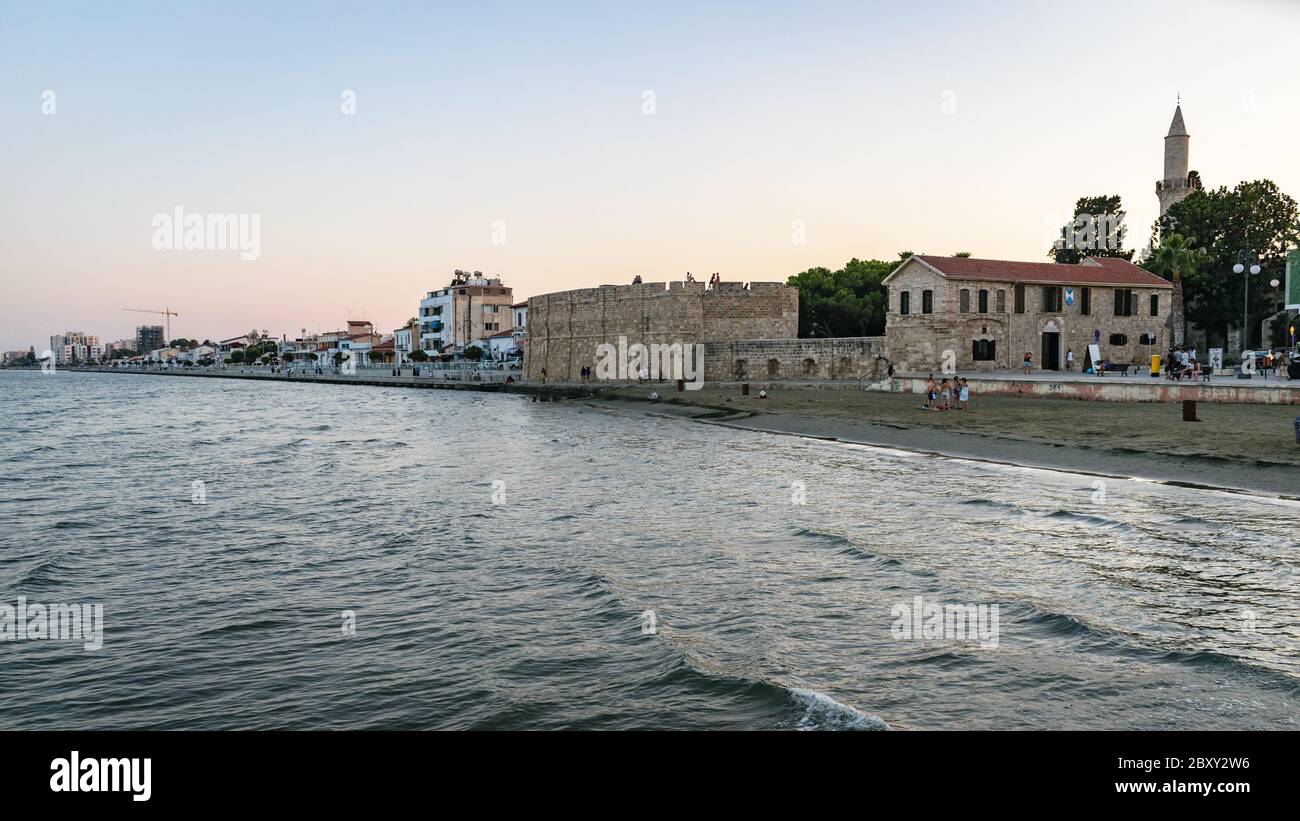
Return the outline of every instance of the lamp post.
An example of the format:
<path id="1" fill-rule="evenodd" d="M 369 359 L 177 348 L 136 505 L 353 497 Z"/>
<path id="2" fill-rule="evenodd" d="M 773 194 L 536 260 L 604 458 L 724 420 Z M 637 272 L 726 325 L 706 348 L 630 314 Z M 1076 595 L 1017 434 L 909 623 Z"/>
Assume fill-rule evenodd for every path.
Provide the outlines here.
<path id="1" fill-rule="evenodd" d="M 1238 256 L 1239 262 L 1233 266 L 1234 273 L 1243 274 L 1243 321 L 1240 353 L 1244 359 L 1245 352 L 1249 347 L 1248 304 L 1249 276 L 1245 274 L 1248 270 L 1249 275 L 1257 275 L 1262 271 L 1257 262 L 1250 264 L 1248 268 L 1246 264 L 1251 258 L 1251 253 L 1245 250 L 1240 250 Z"/>

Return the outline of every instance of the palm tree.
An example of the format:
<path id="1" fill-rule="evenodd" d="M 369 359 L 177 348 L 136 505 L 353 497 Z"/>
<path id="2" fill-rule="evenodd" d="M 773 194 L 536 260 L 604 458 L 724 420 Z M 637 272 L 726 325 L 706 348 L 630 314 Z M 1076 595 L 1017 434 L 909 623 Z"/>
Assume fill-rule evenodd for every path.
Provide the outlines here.
<path id="1" fill-rule="evenodd" d="M 1185 318 L 1183 284 L 1183 278 L 1194 272 L 1206 254 L 1205 248 L 1195 248 L 1196 237 L 1185 237 L 1177 233 L 1171 233 L 1163 239 L 1160 247 L 1156 249 L 1148 262 L 1148 269 L 1168 279 L 1173 283 L 1172 303 L 1169 320 L 1171 327 L 1173 345 L 1178 346 L 1184 344 L 1185 334 Z"/>

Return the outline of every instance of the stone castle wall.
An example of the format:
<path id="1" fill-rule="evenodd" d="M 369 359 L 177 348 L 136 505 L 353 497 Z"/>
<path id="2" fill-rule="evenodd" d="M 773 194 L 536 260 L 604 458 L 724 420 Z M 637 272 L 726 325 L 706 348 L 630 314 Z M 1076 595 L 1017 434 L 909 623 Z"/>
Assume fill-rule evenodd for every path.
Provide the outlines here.
<path id="1" fill-rule="evenodd" d="M 846 380 L 867 376 L 884 377 L 888 362 L 878 362 L 878 357 L 885 356 L 885 337 L 856 337 L 851 338 L 777 339 L 759 339 L 706 343 L 704 349 L 706 381 L 761 381 L 795 379 L 831 379 Z"/>
<path id="2" fill-rule="evenodd" d="M 629 344 L 690 345 L 709 342 L 729 342 L 747 339 L 794 339 L 798 330 L 798 290 L 778 282 L 722 283 L 710 288 L 704 283 L 675 282 L 596 287 L 541 295 L 529 298 L 529 323 L 524 365 L 525 379 L 539 379 L 543 368 L 551 380 L 576 381 L 583 366 L 595 367 L 600 344 L 618 345 L 620 336 Z"/>

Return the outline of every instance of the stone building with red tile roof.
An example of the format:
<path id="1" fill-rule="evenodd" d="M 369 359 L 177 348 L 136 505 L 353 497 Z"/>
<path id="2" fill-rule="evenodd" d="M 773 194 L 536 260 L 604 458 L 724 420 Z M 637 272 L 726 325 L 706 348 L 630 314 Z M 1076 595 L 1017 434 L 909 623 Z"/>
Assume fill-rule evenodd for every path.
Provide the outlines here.
<path id="1" fill-rule="evenodd" d="M 1118 258 L 1087 258 L 1077 265 L 912 255 L 885 278 L 889 299 L 886 323 L 886 348 L 898 371 L 943 373 L 946 364 L 959 371 L 1019 368 L 1026 352 L 1031 353 L 1034 369 L 1060 370 L 1066 368 L 1068 352 L 1073 351 L 1076 370 L 1088 360 L 1090 345 L 1095 345 L 1106 362 L 1144 365 L 1151 354 L 1164 354 L 1169 338 L 1167 327 L 1172 287 L 1168 281 Z"/>

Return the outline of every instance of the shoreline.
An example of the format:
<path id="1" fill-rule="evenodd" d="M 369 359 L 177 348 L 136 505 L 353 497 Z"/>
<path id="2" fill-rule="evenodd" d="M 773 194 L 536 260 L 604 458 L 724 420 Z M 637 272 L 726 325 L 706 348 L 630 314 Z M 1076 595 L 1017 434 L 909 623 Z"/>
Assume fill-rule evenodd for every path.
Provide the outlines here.
<path id="1" fill-rule="evenodd" d="M 757 401 L 730 388 L 714 388 L 689 394 L 665 392 L 663 401 L 651 403 L 645 398 L 651 388 L 624 384 L 603 386 L 559 384 L 439 382 L 422 377 L 303 375 L 290 378 L 263 373 L 187 372 L 75 369 L 68 372 L 242 379 L 281 383 L 347 384 L 385 387 L 426 388 L 526 395 L 537 401 L 581 400 L 593 406 L 619 409 L 754 432 L 794 436 L 891 449 L 942 458 L 962 459 L 1012 467 L 1073 473 L 1107 479 L 1139 481 L 1300 502 L 1300 456 L 1293 463 L 1241 456 L 1169 453 L 1136 444 L 1104 447 L 1055 439 L 1046 441 L 1015 435 L 1013 425 L 982 431 L 935 428 L 935 416 L 899 421 L 870 420 L 870 414 L 836 415 L 841 410 L 819 407 L 829 392 L 789 388 L 771 395 L 791 407 L 755 406 Z M 834 391 L 862 405 L 903 399 L 913 412 L 914 395 Z M 1040 398 L 1000 398 L 998 402 L 1038 405 L 1054 401 Z M 1067 406 L 1086 408 L 1118 404 L 1059 400 Z M 941 413 L 951 421 L 963 412 Z"/>
<path id="2" fill-rule="evenodd" d="M 1286 463 L 1264 464 L 1245 459 L 1233 461 L 1219 457 L 1183 456 L 1151 450 L 1126 449 L 1122 452 L 966 431 L 939 430 L 922 426 L 886 424 L 797 413 L 668 401 L 650 404 L 641 396 L 604 396 L 588 404 L 749 431 L 897 450 L 934 457 L 966 460 L 1011 467 L 1069 473 L 1106 479 L 1139 481 L 1300 503 L 1300 468 Z"/>
<path id="3" fill-rule="evenodd" d="M 915 438 L 902 436 L 886 441 L 889 437 L 855 438 L 827 433 L 817 418 L 785 416 L 778 417 L 782 427 L 764 427 L 744 423 L 748 419 L 761 419 L 768 414 L 743 415 L 733 419 L 700 418 L 646 411 L 647 415 L 691 421 L 739 430 L 812 439 L 908 452 L 913 454 L 1034 470 L 1041 470 L 1123 481 L 1137 481 L 1262 498 L 1300 502 L 1300 494 L 1277 491 L 1270 487 L 1246 487 L 1217 484 L 1166 475 L 1158 468 L 1143 475 L 1110 472 L 1096 464 L 1065 464 L 1060 461 L 1049 463 L 1031 459 L 1011 460 L 994 458 L 965 443 L 956 448 L 937 449 L 921 445 Z M 976 438 L 970 434 L 954 434 L 972 441 Z M 884 426 L 869 426 L 883 431 L 890 430 Z M 1152 459 L 1162 458 L 1157 454 L 1149 454 Z M 615 407 L 610 403 L 600 403 L 606 407 Z"/>

